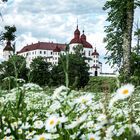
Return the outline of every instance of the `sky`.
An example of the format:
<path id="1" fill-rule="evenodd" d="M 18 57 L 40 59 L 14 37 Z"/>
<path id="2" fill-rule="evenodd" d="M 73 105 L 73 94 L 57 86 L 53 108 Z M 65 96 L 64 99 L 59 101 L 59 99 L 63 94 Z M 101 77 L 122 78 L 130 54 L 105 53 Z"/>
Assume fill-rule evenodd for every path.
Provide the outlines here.
<path id="1" fill-rule="evenodd" d="M 95 46 L 100 55 L 100 60 L 103 64 L 103 72 L 110 72 L 114 71 L 106 64 L 104 58 L 106 53 L 105 44 L 103 43 L 103 39 L 105 36 L 104 30 L 104 26 L 108 24 L 106 21 L 107 16 L 107 12 L 103 11 L 102 8 L 104 5 L 106 0 L 8 0 L 8 3 L 0 3 L 0 10 L 3 16 L 3 20 L 0 18 L 0 30 L 1 32 L 5 25 L 15 25 L 17 29 L 16 36 L 16 50 L 19 51 L 23 47 L 28 44 L 37 43 L 35 42 L 41 41 L 46 42 L 69 43 L 73 36 L 74 31 L 77 25 L 77 19 L 78 21 L 78 26 L 80 31 L 84 30 L 87 37 L 87 41 L 91 43 L 94 49 Z M 2 52 L 3 46 L 0 46 L 0 59 L 2 56 Z M 138 12 L 135 14 L 138 15 Z"/>

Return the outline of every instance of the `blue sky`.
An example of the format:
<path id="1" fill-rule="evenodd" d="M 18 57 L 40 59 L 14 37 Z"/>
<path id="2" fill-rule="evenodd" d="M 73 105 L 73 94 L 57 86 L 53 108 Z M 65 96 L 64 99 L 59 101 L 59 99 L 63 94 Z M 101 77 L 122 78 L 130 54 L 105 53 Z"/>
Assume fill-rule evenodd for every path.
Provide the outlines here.
<path id="1" fill-rule="evenodd" d="M 85 34 L 87 35 L 87 39 L 93 46 L 97 48 L 97 50 L 100 54 L 101 62 L 105 63 L 104 57 L 106 52 L 105 48 L 105 44 L 103 43 L 103 39 L 105 36 L 104 30 L 104 26 L 108 23 L 104 20 L 108 17 L 106 12 L 102 10 L 103 5 L 105 4 L 105 0 L 9 0 L 8 3 L 0 4 L 0 10 L 3 15 L 4 22 L 0 18 L 0 31 L 6 25 L 15 25 L 17 29 L 16 36 L 17 36 L 16 41 L 16 47 L 19 51 L 24 45 L 29 44 L 40 41 L 45 41 L 65 43 L 69 43 L 73 37 L 73 33 L 76 27 L 78 18 L 78 23 L 80 31 L 85 30 Z M 103 68 L 104 72 L 108 72 L 112 70 L 107 66 L 109 65 L 104 65 Z M 137 11 L 136 15 L 139 13 Z M 1 45 L 0 49 L 2 49 Z"/>

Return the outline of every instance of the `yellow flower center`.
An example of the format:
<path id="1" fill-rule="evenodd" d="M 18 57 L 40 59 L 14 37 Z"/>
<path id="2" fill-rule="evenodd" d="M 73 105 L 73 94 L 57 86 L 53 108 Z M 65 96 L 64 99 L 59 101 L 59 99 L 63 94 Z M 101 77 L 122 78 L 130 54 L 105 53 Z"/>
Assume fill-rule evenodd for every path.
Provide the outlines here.
<path id="1" fill-rule="evenodd" d="M 51 120 L 50 123 L 50 125 L 53 125 L 54 124 L 54 120 Z"/>
<path id="2" fill-rule="evenodd" d="M 82 103 L 86 103 L 86 99 L 83 98 L 82 101 Z"/>
<path id="3" fill-rule="evenodd" d="M 89 140 L 95 140 L 92 136 Z"/>
<path id="4" fill-rule="evenodd" d="M 38 140 L 45 140 L 45 137 L 40 137 L 40 139 Z"/>
<path id="5" fill-rule="evenodd" d="M 121 92 L 124 94 L 128 94 L 129 93 L 128 89 L 126 89 Z"/>

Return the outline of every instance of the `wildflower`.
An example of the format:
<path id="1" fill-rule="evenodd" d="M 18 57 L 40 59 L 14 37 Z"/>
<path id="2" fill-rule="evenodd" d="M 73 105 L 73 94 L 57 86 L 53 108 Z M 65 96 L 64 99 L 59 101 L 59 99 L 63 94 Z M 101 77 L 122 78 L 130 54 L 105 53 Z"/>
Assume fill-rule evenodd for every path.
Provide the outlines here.
<path id="1" fill-rule="evenodd" d="M 52 139 L 56 139 L 60 136 L 57 134 L 51 134 L 50 133 L 46 134 L 36 135 L 35 136 L 33 140 L 45 140 Z"/>
<path id="2" fill-rule="evenodd" d="M 2 139 L 5 140 L 14 140 L 13 136 L 6 136 Z"/>
<path id="3" fill-rule="evenodd" d="M 26 129 L 30 128 L 30 126 L 28 122 L 24 123 L 23 123 L 21 127 L 22 129 Z"/>
<path id="4" fill-rule="evenodd" d="M 103 121 L 106 121 L 107 116 L 104 114 L 100 114 L 98 118 L 96 119 L 101 122 Z"/>
<path id="5" fill-rule="evenodd" d="M 40 134 L 42 135 L 36 135 L 33 140 L 46 140 L 47 138 L 45 134 Z"/>
<path id="6" fill-rule="evenodd" d="M 87 119 L 87 114 L 84 114 L 80 117 L 75 119 L 77 120 L 74 121 L 70 124 L 65 126 L 66 129 L 72 129 L 76 127 Z"/>
<path id="7" fill-rule="evenodd" d="M 54 128 L 58 123 L 58 117 L 54 115 L 50 116 L 46 121 L 45 126 L 46 130 L 49 130 Z"/>
<path id="8" fill-rule="evenodd" d="M 75 100 L 76 103 L 87 104 L 87 105 L 92 103 L 92 95 L 88 94 L 89 95 L 84 95 Z"/>
<path id="9" fill-rule="evenodd" d="M 134 91 L 134 86 L 131 84 L 127 84 L 123 86 L 117 90 L 118 98 L 120 99 L 124 99 L 130 96 Z"/>
<path id="10" fill-rule="evenodd" d="M 82 135 L 82 139 L 85 140 L 85 139 L 90 140 L 99 140 L 100 139 L 99 136 L 98 136 L 95 134 L 90 133 L 86 135 Z"/>
<path id="11" fill-rule="evenodd" d="M 109 106 L 110 109 L 113 105 L 114 103 L 115 102 L 119 100 L 127 98 L 132 95 L 132 94 L 134 91 L 134 86 L 131 84 L 127 84 L 125 85 L 124 85 L 117 90 L 115 95 L 114 96 L 111 100 Z"/>
<path id="12" fill-rule="evenodd" d="M 18 134 L 22 134 L 23 130 L 22 132 L 22 129 L 18 129 Z"/>
<path id="13" fill-rule="evenodd" d="M 41 129 L 44 125 L 42 121 L 40 120 L 38 120 L 34 122 L 34 128 L 39 129 Z"/>

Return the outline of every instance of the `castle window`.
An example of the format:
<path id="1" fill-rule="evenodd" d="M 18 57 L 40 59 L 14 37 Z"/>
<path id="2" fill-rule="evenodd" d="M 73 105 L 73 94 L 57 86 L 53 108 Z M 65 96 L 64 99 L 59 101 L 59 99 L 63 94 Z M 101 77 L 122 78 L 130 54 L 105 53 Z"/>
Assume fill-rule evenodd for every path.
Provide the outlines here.
<path id="1" fill-rule="evenodd" d="M 90 55 L 90 50 L 89 52 L 89 57 Z"/>
<path id="2" fill-rule="evenodd" d="M 51 54 L 52 56 L 52 51 Z"/>
<path id="3" fill-rule="evenodd" d="M 44 51 L 44 54 L 46 54 L 46 51 Z"/>
<path id="4" fill-rule="evenodd" d="M 40 51 L 40 54 L 42 54 L 42 51 Z"/>

